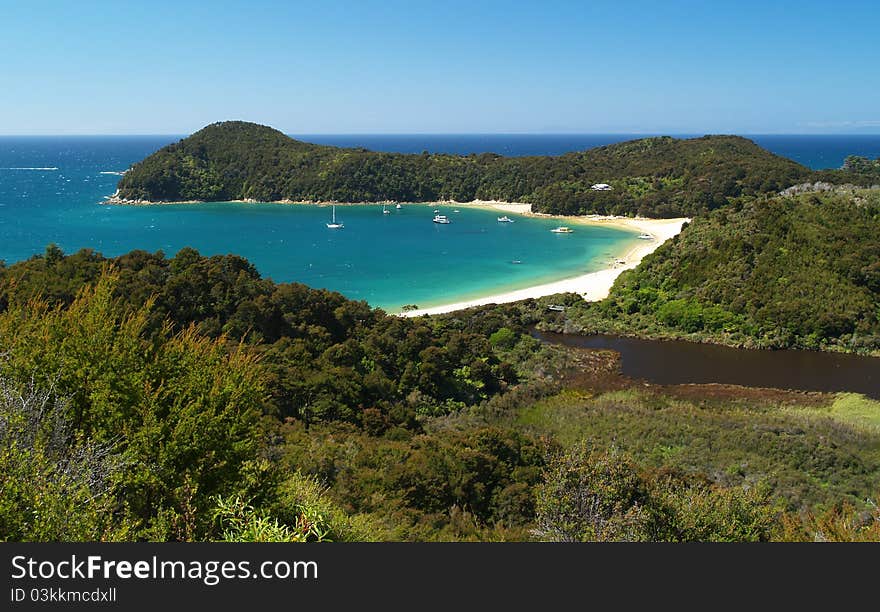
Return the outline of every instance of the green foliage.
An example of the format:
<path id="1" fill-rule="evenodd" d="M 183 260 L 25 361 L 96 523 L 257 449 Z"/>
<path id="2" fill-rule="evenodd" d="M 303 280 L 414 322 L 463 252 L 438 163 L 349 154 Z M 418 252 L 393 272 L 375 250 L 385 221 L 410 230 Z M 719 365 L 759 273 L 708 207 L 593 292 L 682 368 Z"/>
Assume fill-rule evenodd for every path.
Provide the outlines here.
<path id="1" fill-rule="evenodd" d="M 66 403 L 44 389 L 38 389 L 32 384 L 24 386 L 14 385 L 5 379 L 0 379 L 0 501 L 0 541 L 54 541 L 119 539 L 127 536 L 124 528 L 118 529 L 111 524 L 110 515 L 119 476 L 125 465 L 112 443 L 97 443 L 86 440 L 74 432 L 68 419 Z"/>
<path id="2" fill-rule="evenodd" d="M 490 343 L 494 346 L 505 348 L 513 348 L 518 339 L 517 334 L 511 329 L 506 327 L 502 327 L 492 334 L 489 338 Z"/>
<path id="3" fill-rule="evenodd" d="M 206 532 L 211 496 L 233 492 L 257 451 L 259 410 L 264 393 L 262 377 L 254 358 L 239 348 L 228 349 L 224 341 L 202 338 L 191 328 L 173 334 L 167 327 L 149 335 L 150 303 L 133 312 L 125 309 L 112 297 L 114 280 L 104 276 L 94 288 L 84 289 L 68 308 L 52 308 L 43 301 L 16 302 L 0 315 L 0 353 L 6 354 L 0 372 L 12 379 L 23 380 L 32 375 L 42 388 L 53 384 L 58 393 L 70 399 L 65 411 L 74 434 L 101 445 L 116 441 L 127 466 L 119 478 L 117 508 L 144 537 L 198 539 Z"/>
<path id="4" fill-rule="evenodd" d="M 611 455 L 593 455 L 583 446 L 551 458 L 546 471 L 544 481 L 538 490 L 536 535 L 541 539 L 566 542 L 632 540 L 642 539 L 646 520 L 644 513 L 649 501 L 647 487 L 632 463 L 623 457 Z"/>
<path id="5" fill-rule="evenodd" d="M 362 514 L 348 515 L 333 501 L 329 488 L 320 483 L 316 477 L 303 475 L 300 471 L 295 471 L 280 485 L 278 498 L 274 505 L 276 514 L 301 533 L 307 528 L 307 540 L 336 541 L 372 541 L 378 538 L 379 527 L 367 516 Z"/>
<path id="6" fill-rule="evenodd" d="M 650 523 L 649 541 L 695 542 L 756 542 L 779 538 L 779 528 L 780 505 L 774 502 L 767 486 L 744 486 L 722 487 L 698 480 L 677 478 L 667 475 L 653 476 L 651 487 L 652 516 Z"/>
<path id="7" fill-rule="evenodd" d="M 131 200 L 167 201 L 251 199 L 265 201 L 416 201 L 492 199 L 533 203 L 542 212 L 565 214 L 600 213 L 657 216 L 690 216 L 726 205 L 729 198 L 777 191 L 811 178 L 815 174 L 798 163 L 773 155 L 740 136 L 712 136 L 683 140 L 666 137 L 641 139 L 555 157 L 503 157 L 492 154 L 461 156 L 441 154 L 410 155 L 337 148 L 299 142 L 265 126 L 235 121 L 212 124 L 179 142 L 166 147 L 133 166 L 119 182 L 119 197 Z M 612 191 L 594 191 L 590 185 L 601 182 L 612 184 Z"/>
<path id="8" fill-rule="evenodd" d="M 865 157 L 850 155 L 844 160 L 843 170 L 848 172 L 872 176 L 876 178 L 880 178 L 880 158 L 873 160 Z"/>
<path id="9" fill-rule="evenodd" d="M 518 378 L 510 365 L 498 359 L 487 337 L 498 328 L 496 320 L 409 320 L 385 315 L 336 294 L 261 280 L 248 262 L 236 257 L 203 258 L 190 248 L 169 259 L 137 251 L 111 261 L 86 250 L 67 257 L 54 251 L 0 271 L 0 352 L 8 352 L 3 371 L 20 379 L 33 370 L 45 381 L 51 377 L 71 397 L 68 410 L 78 435 L 97 443 L 121 437 L 119 451 L 128 463 L 103 518 L 128 529 L 128 538 L 157 539 L 275 538 L 296 537 L 303 523 L 321 525 L 321 539 L 360 540 L 388 536 L 389 526 L 376 527 L 367 514 L 348 504 L 343 511 L 315 479 L 336 483 L 308 457 L 285 467 L 264 458 L 277 453 L 276 421 L 259 421 L 260 412 L 309 426 L 309 436 L 318 435 L 320 424 L 350 423 L 364 434 L 348 432 L 342 439 L 398 440 L 422 429 L 415 415 L 444 414 L 493 397 Z M 447 452 L 455 457 L 471 439 L 444 442 L 428 435 L 413 456 L 438 465 L 426 473 L 445 484 L 436 490 L 417 473 L 387 465 L 382 473 L 411 481 L 409 496 L 398 502 L 408 510 L 390 521 L 416 538 L 441 538 L 430 524 L 410 515 L 453 513 L 448 537 L 505 532 L 502 521 L 529 522 L 534 474 L 514 466 L 482 470 L 483 452 L 453 461 L 455 468 L 441 469 Z M 400 480 L 383 483 L 397 504 Z M 211 517 L 219 499 L 225 506 L 219 523 Z M 388 518 L 387 505 L 380 503 L 369 511 Z M 298 477 L 300 467 L 310 475 Z"/>
<path id="10" fill-rule="evenodd" d="M 375 539 L 374 528 L 364 517 L 348 517 L 329 499 L 326 488 L 321 486 L 314 478 L 295 473 L 280 487 L 278 499 L 271 506 L 278 516 L 272 517 L 266 508 L 259 509 L 239 496 L 232 498 L 216 497 L 213 517 L 216 523 L 220 541 L 233 542 L 316 542 L 339 541 L 367 541 Z"/>
<path id="11" fill-rule="evenodd" d="M 393 317 L 333 293 L 262 280 L 248 262 L 235 256 L 205 258 L 187 248 L 172 258 L 136 251 L 110 261 L 88 250 L 67 256 L 51 245 L 45 255 L 0 270 L 0 377 L 13 392 L 0 403 L 0 539 L 129 539 L 267 541 L 462 540 L 528 539 L 535 530 L 545 539 L 660 540 L 872 539 L 874 532 L 865 498 L 880 489 L 880 453 L 876 402 L 842 395 L 833 403 L 790 403 L 743 394 L 723 399 L 680 399 L 665 391 L 599 393 L 580 384 L 582 367 L 616 376 L 602 357 L 545 346 L 527 334 L 527 325 L 551 302 L 570 306 L 560 319 L 579 310 L 580 298 L 539 300 L 413 320 Z M 736 336 L 761 329 L 754 314 L 705 297 L 714 286 L 702 259 L 748 271 L 748 279 L 770 278 L 762 250 L 794 249 L 796 258 L 824 257 L 838 287 L 872 285 L 871 242 L 855 245 L 833 261 L 819 246 L 818 225 L 836 247 L 846 244 L 846 234 L 829 215 L 843 215 L 860 237 L 877 210 L 870 195 L 851 203 L 829 194 L 811 204 L 804 195 L 786 204 L 808 220 L 804 241 L 777 240 L 764 213 L 787 219 L 771 200 L 767 212 L 743 210 L 749 224 L 714 213 L 660 251 L 647 278 L 638 270 L 623 276 L 613 298 L 595 308 L 611 321 L 641 321 L 680 333 Z M 734 264 L 747 239 L 753 259 Z M 777 497 L 791 513 L 778 519 Z M 559 392 L 574 379 L 579 388 Z M 716 231 L 733 224 L 729 237 Z M 659 264 L 672 254 L 676 265 Z"/>
<path id="12" fill-rule="evenodd" d="M 299 284 L 278 284 L 262 279 L 250 263 L 237 256 L 202 257 L 194 249 L 183 249 L 173 258 L 136 251 L 110 261 L 90 251 L 33 258 L 0 271 L 0 312 L 9 304 L 22 304 L 36 296 L 44 296 L 53 304 L 69 305 L 83 285 L 96 281 L 107 267 L 112 267 L 116 278 L 111 295 L 132 310 L 148 304 L 142 324 L 144 334 L 158 333 L 169 320 L 177 331 L 192 325 L 203 336 L 246 342 L 250 353 L 259 355 L 266 366 L 271 413 L 312 422 L 342 420 L 363 425 L 377 409 L 388 423 L 409 426 L 416 413 L 435 414 L 486 399 L 517 380 L 514 371 L 497 357 L 481 330 L 466 329 L 464 324 L 435 325 L 423 319 L 412 320 L 388 316 L 362 302 L 349 301 L 339 294 L 323 290 L 313 290 Z"/>
<path id="13" fill-rule="evenodd" d="M 880 401 L 872 400 L 860 395 L 852 393 L 843 393 L 838 395 L 830 408 L 830 414 L 834 419 L 854 426 L 863 428 L 880 433 Z"/>
<path id="14" fill-rule="evenodd" d="M 532 521 L 534 514 L 533 486 L 539 481 L 544 458 L 543 445 L 537 440 L 508 429 L 477 427 L 463 431 L 444 429 L 414 436 L 402 430 L 391 430 L 379 439 L 337 425 L 308 428 L 292 427 L 287 430 L 286 461 L 309 476 L 327 484 L 328 492 L 348 514 L 373 516 L 372 525 L 386 524 L 386 530 L 376 527 L 374 538 L 407 540 L 481 538 L 491 533 L 500 538 L 525 537 L 523 528 Z"/>
<path id="15" fill-rule="evenodd" d="M 546 541 L 767 541 L 772 537 L 777 513 L 765 494 L 739 489 L 722 489 L 703 483 L 694 483 L 666 474 L 660 476 L 644 473 L 628 458 L 618 453 L 591 452 L 587 447 L 580 445 L 552 458 L 546 468 L 544 481 L 538 491 L 536 535 Z"/>
<path id="16" fill-rule="evenodd" d="M 221 534 L 218 541 L 227 542 L 303 542 L 310 538 L 319 541 L 323 541 L 323 533 L 320 528 L 309 523 L 303 525 L 304 529 L 291 528 L 257 510 L 239 496 L 229 499 L 219 496 L 215 498 L 216 506 L 213 511 L 213 517 Z"/>
<path id="17" fill-rule="evenodd" d="M 683 337 L 758 348 L 802 348 L 867 352 L 880 350 L 880 249 L 880 191 L 870 190 L 852 194 L 818 193 L 737 202 L 737 210 L 724 209 L 695 219 L 682 233 L 646 258 L 639 267 L 619 276 L 608 299 L 598 304 L 580 303 L 566 312 L 580 326 L 591 330 L 665 337 Z"/>
<path id="18" fill-rule="evenodd" d="M 574 447 L 584 441 L 595 451 L 610 453 L 616 449 L 647 469 L 666 469 L 693 476 L 704 475 L 721 487 L 753 486 L 762 481 L 792 510 L 822 507 L 843 501 L 858 505 L 880 488 L 880 434 L 842 422 L 823 405 L 787 405 L 773 399 L 709 399 L 697 400 L 677 399 L 650 392 L 622 391 L 595 396 L 569 390 L 538 402 L 509 416 L 524 431 L 536 436 L 551 436 L 567 447 Z"/>
<path id="19" fill-rule="evenodd" d="M 663 303 L 657 310 L 656 316 L 660 321 L 666 325 L 679 328 L 686 332 L 696 332 L 703 328 L 703 320 L 702 309 L 700 305 L 689 300 L 682 299 L 680 300 L 674 300 Z"/>

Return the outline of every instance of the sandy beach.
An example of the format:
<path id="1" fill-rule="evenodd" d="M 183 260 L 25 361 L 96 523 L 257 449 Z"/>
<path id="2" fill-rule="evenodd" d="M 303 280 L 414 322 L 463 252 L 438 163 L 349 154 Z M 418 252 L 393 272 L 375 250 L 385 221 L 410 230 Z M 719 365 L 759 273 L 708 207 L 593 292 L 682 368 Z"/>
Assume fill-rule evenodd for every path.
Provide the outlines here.
<path id="1" fill-rule="evenodd" d="M 660 245 L 680 232 L 684 223 L 691 220 L 686 218 L 666 219 L 655 219 L 592 215 L 578 217 L 549 215 L 531 212 L 531 204 L 509 203 L 486 201 L 476 201 L 467 203 L 455 203 L 460 207 L 470 206 L 489 207 L 496 210 L 527 216 L 538 216 L 548 218 L 558 218 L 571 228 L 580 225 L 610 225 L 651 235 L 651 239 L 641 240 L 627 252 L 619 256 L 609 268 L 570 278 L 495 295 L 400 313 L 400 316 L 409 317 L 443 313 L 495 303 L 505 303 L 567 292 L 577 293 L 589 302 L 603 299 L 607 296 L 616 278 L 624 271 L 636 267 L 643 258 L 657 249 Z"/>

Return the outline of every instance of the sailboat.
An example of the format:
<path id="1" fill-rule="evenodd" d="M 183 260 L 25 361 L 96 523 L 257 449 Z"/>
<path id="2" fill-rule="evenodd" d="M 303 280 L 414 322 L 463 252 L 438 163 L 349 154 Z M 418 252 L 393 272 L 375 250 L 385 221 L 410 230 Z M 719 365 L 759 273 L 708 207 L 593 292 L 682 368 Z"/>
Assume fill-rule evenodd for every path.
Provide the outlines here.
<path id="1" fill-rule="evenodd" d="M 344 225 L 341 221 L 337 223 L 336 219 L 335 210 L 335 205 L 333 205 L 332 210 L 332 222 L 326 224 L 328 229 L 340 229 L 344 228 Z"/>
<path id="2" fill-rule="evenodd" d="M 399 202 L 397 203 L 395 208 L 397 209 L 401 209 L 402 207 L 400 203 Z"/>
<path id="3" fill-rule="evenodd" d="M 391 211 L 387 210 L 386 206 L 387 205 L 383 203 L 383 214 L 391 214 Z"/>

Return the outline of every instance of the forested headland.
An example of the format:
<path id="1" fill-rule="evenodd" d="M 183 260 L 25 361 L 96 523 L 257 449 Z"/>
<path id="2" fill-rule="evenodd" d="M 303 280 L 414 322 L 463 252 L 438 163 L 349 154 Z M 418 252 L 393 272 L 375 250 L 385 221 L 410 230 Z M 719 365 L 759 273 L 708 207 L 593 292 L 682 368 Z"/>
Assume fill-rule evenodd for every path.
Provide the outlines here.
<path id="1" fill-rule="evenodd" d="M 680 338 L 754 348 L 793 348 L 875 353 L 880 350 L 880 190 L 837 189 L 786 196 L 743 198 L 724 208 L 696 218 L 682 232 L 644 259 L 638 267 L 619 276 L 607 299 L 593 304 L 574 299 L 566 314 L 570 323 L 587 332 L 608 332 L 649 337 Z"/>
<path id="2" fill-rule="evenodd" d="M 690 139 L 662 137 L 640 139 L 557 156 L 505 157 L 494 154 L 466 155 L 385 153 L 310 144 L 293 139 L 272 128 L 244 122 L 214 123 L 178 142 L 167 146 L 134 165 L 120 180 L 116 201 L 226 201 L 230 200 L 371 202 L 384 201 L 494 200 L 531 203 L 536 212 L 563 214 L 613 214 L 658 217 L 691 217 L 727 205 L 732 198 L 778 192 L 796 184 L 823 180 L 868 185 L 873 178 L 858 165 L 849 170 L 815 172 L 788 159 L 774 155 L 749 140 L 735 136 L 708 136 Z M 609 183 L 611 190 L 593 190 L 593 184 Z"/>

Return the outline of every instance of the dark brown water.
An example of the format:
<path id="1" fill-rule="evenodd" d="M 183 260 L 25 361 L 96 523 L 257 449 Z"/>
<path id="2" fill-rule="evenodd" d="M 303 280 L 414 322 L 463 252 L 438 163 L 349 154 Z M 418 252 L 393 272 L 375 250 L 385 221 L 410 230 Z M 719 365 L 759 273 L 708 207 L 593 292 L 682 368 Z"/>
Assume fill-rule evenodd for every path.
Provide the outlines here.
<path id="1" fill-rule="evenodd" d="M 880 400 L 880 358 L 810 351 L 784 350 L 775 351 L 738 349 L 683 341 L 646 340 L 606 335 L 585 336 L 533 331 L 535 337 L 545 342 L 583 348 L 608 349 L 620 352 L 622 372 L 626 376 L 658 384 L 716 383 L 810 391 L 846 391 L 860 393 Z"/>

